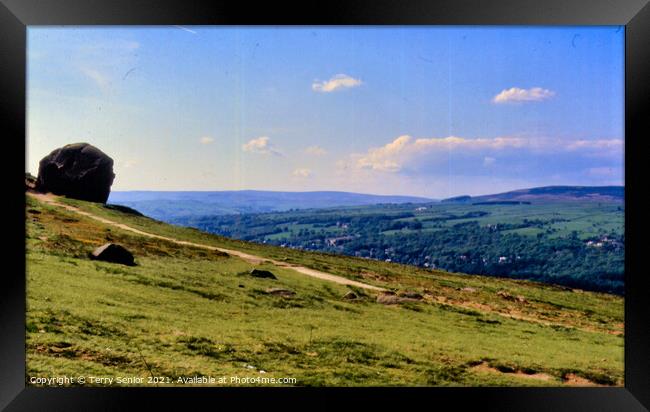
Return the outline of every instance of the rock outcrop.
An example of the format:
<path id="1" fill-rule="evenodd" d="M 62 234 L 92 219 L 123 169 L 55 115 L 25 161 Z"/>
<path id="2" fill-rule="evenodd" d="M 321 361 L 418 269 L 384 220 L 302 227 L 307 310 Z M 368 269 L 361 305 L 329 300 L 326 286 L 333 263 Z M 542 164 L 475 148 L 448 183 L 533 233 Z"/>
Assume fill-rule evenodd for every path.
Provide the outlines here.
<path id="1" fill-rule="evenodd" d="M 109 196 L 111 186 L 115 177 L 113 170 L 113 159 L 97 148 L 87 143 L 77 143 L 64 146 L 53 151 L 40 161 L 36 187 L 38 191 L 51 193 L 77 199 L 101 203 L 105 203 Z"/>
<path id="2" fill-rule="evenodd" d="M 135 266 L 135 262 L 132 253 L 122 246 L 114 243 L 108 243 L 96 249 L 89 255 L 92 260 L 99 260 L 114 263 L 123 264 L 129 266 Z"/>

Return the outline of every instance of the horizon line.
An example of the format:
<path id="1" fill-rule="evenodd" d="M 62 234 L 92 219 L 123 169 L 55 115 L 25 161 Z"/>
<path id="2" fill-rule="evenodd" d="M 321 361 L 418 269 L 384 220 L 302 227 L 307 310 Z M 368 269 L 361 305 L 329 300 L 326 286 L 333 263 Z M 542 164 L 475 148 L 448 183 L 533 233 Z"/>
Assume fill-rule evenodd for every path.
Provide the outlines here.
<path id="1" fill-rule="evenodd" d="M 526 190 L 545 188 L 558 188 L 562 187 L 583 188 L 625 188 L 625 184 L 619 185 L 570 185 L 557 185 L 537 186 L 514 189 L 511 190 L 470 195 L 466 194 L 455 195 L 447 197 L 432 197 L 417 195 L 393 194 L 381 194 L 356 192 L 341 190 L 309 190 L 303 191 L 281 190 L 255 189 L 239 189 L 219 190 L 215 189 L 197 190 L 166 190 L 144 189 L 116 190 L 111 190 L 111 193 L 118 192 L 155 192 L 178 193 L 187 193 L 198 192 L 207 193 L 230 192 L 256 192 L 279 193 L 340 193 L 384 197 L 408 197 L 432 200 L 431 201 L 448 199 L 462 196 L 479 197 L 481 196 L 496 195 Z"/>

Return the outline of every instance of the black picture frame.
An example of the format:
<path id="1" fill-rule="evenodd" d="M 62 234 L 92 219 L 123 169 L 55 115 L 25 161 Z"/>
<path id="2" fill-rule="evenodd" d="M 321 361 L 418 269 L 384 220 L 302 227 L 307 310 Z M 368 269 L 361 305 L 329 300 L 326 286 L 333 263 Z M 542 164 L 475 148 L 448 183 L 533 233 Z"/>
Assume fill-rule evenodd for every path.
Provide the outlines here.
<path id="1" fill-rule="evenodd" d="M 0 70 L 3 147 L 4 223 L 4 259 L 11 260 L 11 265 L 5 263 L 0 282 L 0 408 L 10 411 L 29 410 L 121 410 L 144 400 L 150 410 L 159 405 L 170 407 L 176 403 L 186 407 L 197 400 L 207 402 L 211 409 L 220 409 L 226 402 L 244 409 L 250 401 L 289 407 L 336 407 L 353 402 L 401 406 L 412 400 L 427 406 L 450 405 L 454 410 L 475 407 L 482 410 L 625 411 L 648 410 L 650 403 L 650 302 L 647 298 L 648 277 L 644 270 L 644 238 L 647 227 L 642 196 L 647 185 L 643 176 L 647 168 L 649 114 L 644 104 L 650 99 L 650 7 L 647 0 L 494 0 L 489 2 L 477 0 L 400 0 L 331 1 L 326 3 L 224 1 L 120 0 L 0 0 Z M 193 24 L 235 25 L 248 24 L 280 25 L 624 25 L 626 34 L 625 93 L 626 260 L 625 295 L 625 383 L 623 388 L 379 388 L 356 389 L 326 388 L 255 389 L 245 388 L 34 388 L 25 386 L 25 225 L 24 169 L 26 102 L 26 27 L 32 25 L 189 25 Z"/>

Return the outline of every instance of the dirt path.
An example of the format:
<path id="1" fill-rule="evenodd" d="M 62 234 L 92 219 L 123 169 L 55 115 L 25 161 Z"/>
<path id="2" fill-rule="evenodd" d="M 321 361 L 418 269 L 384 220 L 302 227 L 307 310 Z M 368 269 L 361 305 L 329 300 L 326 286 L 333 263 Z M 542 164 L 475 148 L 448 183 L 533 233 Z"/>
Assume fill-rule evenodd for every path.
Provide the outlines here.
<path id="1" fill-rule="evenodd" d="M 106 224 L 144 236 L 169 241 L 177 244 L 224 252 L 230 255 L 236 256 L 252 264 L 258 264 L 267 262 L 283 268 L 287 268 L 308 276 L 344 285 L 348 285 L 370 290 L 379 291 L 385 291 L 386 289 L 352 280 L 339 276 L 301 266 L 262 257 L 235 250 L 228 249 L 202 244 L 191 242 L 145 232 L 127 225 L 120 223 L 98 216 L 75 207 L 57 202 L 56 195 L 27 192 L 28 195 L 41 201 L 96 220 Z"/>

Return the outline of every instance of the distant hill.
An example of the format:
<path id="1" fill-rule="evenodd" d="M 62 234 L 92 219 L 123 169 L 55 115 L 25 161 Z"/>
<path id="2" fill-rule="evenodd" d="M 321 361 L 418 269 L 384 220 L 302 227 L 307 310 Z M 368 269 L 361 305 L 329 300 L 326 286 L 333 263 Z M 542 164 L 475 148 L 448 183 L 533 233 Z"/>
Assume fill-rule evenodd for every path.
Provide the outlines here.
<path id="1" fill-rule="evenodd" d="M 383 204 L 422 203 L 433 202 L 429 198 L 406 196 L 390 196 L 330 191 L 298 192 L 287 192 L 245 190 L 241 191 L 121 191 L 111 192 L 108 203 L 128 206 L 156 219 L 167 221 L 180 217 L 203 215 L 223 215 L 287 211 L 293 209 L 302 209 Z"/>
<path id="2" fill-rule="evenodd" d="M 625 191 L 624 186 L 547 186 L 542 187 L 523 189 L 496 194 L 477 196 L 459 196 L 441 200 L 445 203 L 474 203 L 514 201 L 524 202 L 545 201 L 570 201 L 574 200 L 587 201 L 591 200 L 599 202 L 616 201 L 622 202 L 624 199 Z"/>

